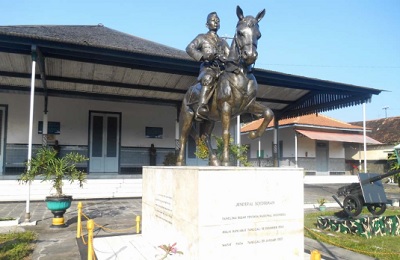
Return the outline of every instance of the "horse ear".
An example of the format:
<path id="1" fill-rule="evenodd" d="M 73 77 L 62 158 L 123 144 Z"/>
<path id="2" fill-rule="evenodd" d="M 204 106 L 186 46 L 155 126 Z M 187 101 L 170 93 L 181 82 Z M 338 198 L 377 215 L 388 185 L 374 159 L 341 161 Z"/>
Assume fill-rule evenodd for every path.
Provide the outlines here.
<path id="1" fill-rule="evenodd" d="M 243 11 L 242 10 L 240 7 L 241 6 L 237 6 L 236 12 L 237 16 L 239 19 L 240 20 L 244 19 Z"/>
<path id="2" fill-rule="evenodd" d="M 264 16 L 266 12 L 264 8 L 263 10 L 258 13 L 255 19 L 259 22 Z"/>

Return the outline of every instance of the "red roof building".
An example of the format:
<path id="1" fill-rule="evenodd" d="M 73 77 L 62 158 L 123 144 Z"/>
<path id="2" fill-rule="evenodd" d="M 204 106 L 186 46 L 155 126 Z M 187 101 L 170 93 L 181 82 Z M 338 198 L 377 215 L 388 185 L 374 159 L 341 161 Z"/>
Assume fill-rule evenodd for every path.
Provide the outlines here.
<path id="1" fill-rule="evenodd" d="M 249 150 L 248 154 L 251 162 L 255 165 L 264 166 L 273 166 L 275 160 L 280 166 L 299 167 L 304 168 L 306 174 L 313 175 L 325 175 L 348 174 L 354 171 L 354 165 L 358 168 L 359 164 L 350 164 L 346 159 L 346 151 L 347 147 L 354 147 L 357 149 L 363 149 L 364 138 L 362 126 L 353 125 L 321 114 L 309 115 L 280 120 L 277 128 L 271 123 L 262 137 L 256 140 L 252 140 L 245 138 L 245 134 L 255 130 L 260 126 L 262 119 L 254 121 L 242 126 L 241 131 L 243 137 L 241 143 L 249 146 Z M 368 136 L 371 132 L 371 129 L 367 129 L 366 144 L 380 145 L 380 142 Z"/>

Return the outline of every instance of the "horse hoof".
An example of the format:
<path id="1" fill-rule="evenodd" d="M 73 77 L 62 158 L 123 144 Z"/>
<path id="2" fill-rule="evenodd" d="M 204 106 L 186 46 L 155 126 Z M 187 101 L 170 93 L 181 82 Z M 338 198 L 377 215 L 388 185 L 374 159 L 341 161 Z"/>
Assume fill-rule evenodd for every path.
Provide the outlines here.
<path id="1" fill-rule="evenodd" d="M 253 139 L 257 138 L 256 132 L 254 131 L 253 131 L 249 133 L 249 138 L 253 140 Z"/>
<path id="2" fill-rule="evenodd" d="M 210 162 L 210 166 L 220 166 L 220 164 L 218 160 L 219 159 L 211 159 Z"/>
<path id="3" fill-rule="evenodd" d="M 176 162 L 176 166 L 184 166 L 184 163 L 182 162 Z"/>

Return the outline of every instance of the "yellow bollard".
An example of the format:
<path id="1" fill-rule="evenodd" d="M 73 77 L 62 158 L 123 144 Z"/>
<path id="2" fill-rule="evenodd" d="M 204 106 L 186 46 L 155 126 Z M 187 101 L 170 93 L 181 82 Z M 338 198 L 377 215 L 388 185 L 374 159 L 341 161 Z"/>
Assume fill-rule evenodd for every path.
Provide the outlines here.
<path id="1" fill-rule="evenodd" d="M 317 250 L 313 250 L 311 251 L 310 260 L 321 260 L 321 255 L 319 251 Z"/>
<path id="2" fill-rule="evenodd" d="M 140 218 L 141 220 L 140 216 L 136 216 L 136 233 L 138 234 L 140 231 Z"/>
<path id="3" fill-rule="evenodd" d="M 77 223 L 77 233 L 76 238 L 80 238 L 81 236 L 82 225 L 81 222 L 82 206 L 82 202 L 78 202 L 77 209 L 78 207 Z"/>
<path id="4" fill-rule="evenodd" d="M 90 260 L 94 259 L 93 251 L 94 253 L 93 244 L 93 239 L 94 221 L 91 219 L 87 221 L 88 239 L 88 243 L 87 241 L 88 247 L 87 251 L 88 249 L 87 259 Z"/>

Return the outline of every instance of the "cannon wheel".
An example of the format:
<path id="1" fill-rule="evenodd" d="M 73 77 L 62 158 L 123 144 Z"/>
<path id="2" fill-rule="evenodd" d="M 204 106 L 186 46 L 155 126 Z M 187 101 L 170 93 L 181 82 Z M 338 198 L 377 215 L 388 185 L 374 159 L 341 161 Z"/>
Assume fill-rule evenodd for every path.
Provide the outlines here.
<path id="1" fill-rule="evenodd" d="M 373 204 L 367 205 L 367 209 L 374 215 L 376 215 L 378 216 L 384 213 L 386 209 L 386 204 L 384 203 L 375 203 L 377 204 Z"/>
<path id="2" fill-rule="evenodd" d="M 353 217 L 357 216 L 361 213 L 363 206 L 361 201 L 357 196 L 351 195 L 347 195 L 349 196 L 346 196 L 343 203 L 344 209 L 348 216 Z"/>

